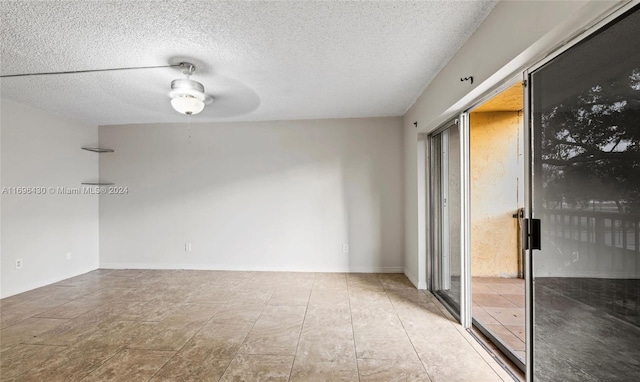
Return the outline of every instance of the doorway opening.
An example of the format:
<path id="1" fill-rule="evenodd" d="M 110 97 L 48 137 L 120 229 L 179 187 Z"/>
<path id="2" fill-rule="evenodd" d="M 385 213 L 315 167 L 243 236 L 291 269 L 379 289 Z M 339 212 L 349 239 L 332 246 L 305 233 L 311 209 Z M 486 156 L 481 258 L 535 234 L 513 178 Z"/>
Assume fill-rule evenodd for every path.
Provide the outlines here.
<path id="1" fill-rule="evenodd" d="M 473 325 L 495 344 L 515 365 L 524 371 L 526 346 L 525 327 L 525 306 L 524 253 L 521 242 L 524 200 L 524 129 L 523 116 L 524 94 L 522 84 L 516 83 L 469 112 L 470 230 L 470 255 L 472 318 Z"/>

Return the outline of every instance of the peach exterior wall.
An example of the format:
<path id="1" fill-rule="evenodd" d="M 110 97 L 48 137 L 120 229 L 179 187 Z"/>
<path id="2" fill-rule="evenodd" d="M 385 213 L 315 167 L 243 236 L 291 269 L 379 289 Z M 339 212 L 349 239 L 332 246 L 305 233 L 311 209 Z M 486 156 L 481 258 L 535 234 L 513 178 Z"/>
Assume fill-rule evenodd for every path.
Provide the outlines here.
<path id="1" fill-rule="evenodd" d="M 494 277 L 516 277 L 518 272 L 518 221 L 512 216 L 518 208 L 518 194 L 519 160 L 518 145 L 519 133 L 522 128 L 522 118 L 520 112 L 487 112 L 485 113 L 471 113 L 470 122 L 471 230 L 471 268 L 472 276 Z"/>

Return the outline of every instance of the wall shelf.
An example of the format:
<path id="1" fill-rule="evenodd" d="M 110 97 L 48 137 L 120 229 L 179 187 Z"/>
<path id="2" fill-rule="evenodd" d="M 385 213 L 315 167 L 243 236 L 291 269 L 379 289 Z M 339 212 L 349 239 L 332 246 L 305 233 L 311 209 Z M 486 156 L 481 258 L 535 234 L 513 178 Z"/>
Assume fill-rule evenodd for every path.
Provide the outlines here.
<path id="1" fill-rule="evenodd" d="M 83 150 L 99 153 L 115 152 L 114 151 L 113 149 L 97 147 L 82 147 Z"/>
<path id="2" fill-rule="evenodd" d="M 115 152 L 113 149 L 101 147 L 81 147 L 82 150 L 84 150 L 97 153 L 110 153 Z M 115 184 L 116 183 L 108 182 L 102 182 L 99 181 L 95 182 L 82 182 L 81 185 L 98 186 L 111 186 Z"/>

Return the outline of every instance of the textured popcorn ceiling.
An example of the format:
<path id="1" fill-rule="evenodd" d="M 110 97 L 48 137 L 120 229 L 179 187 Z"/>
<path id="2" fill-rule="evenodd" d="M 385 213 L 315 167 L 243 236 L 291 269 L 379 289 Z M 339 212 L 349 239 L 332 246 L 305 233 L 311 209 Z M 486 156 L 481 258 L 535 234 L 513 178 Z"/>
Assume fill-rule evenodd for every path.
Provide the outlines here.
<path id="1" fill-rule="evenodd" d="M 496 1 L 356 2 L 286 2 L 124 1 L 69 2 L 19 1 L 0 3 L 1 62 L 0 74 L 10 74 L 172 64 L 185 60 L 195 63 L 198 69 L 192 78 L 202 83 L 215 100 L 199 115 L 192 117 L 192 121 L 267 120 L 391 116 L 402 115 L 437 73 L 464 43 L 495 5 Z M 1 96 L 72 118 L 100 125 L 161 122 L 184 122 L 186 118 L 171 109 L 168 95 L 171 80 L 183 77 L 177 69 L 163 68 L 99 73 L 3 78 L 0 83 Z"/>

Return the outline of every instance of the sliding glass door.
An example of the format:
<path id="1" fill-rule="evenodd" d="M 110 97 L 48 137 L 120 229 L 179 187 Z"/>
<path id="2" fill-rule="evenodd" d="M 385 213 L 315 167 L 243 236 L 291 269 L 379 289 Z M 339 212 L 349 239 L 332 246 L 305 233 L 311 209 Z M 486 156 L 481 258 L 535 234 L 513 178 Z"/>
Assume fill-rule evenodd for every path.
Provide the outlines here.
<path id="1" fill-rule="evenodd" d="M 541 220 L 540 250 L 531 251 L 533 298 L 532 328 L 533 332 L 533 380 L 538 381 L 640 381 L 640 48 L 640 10 L 637 6 L 606 27 L 569 49 L 530 74 L 532 138 L 532 218 Z"/>
<path id="2" fill-rule="evenodd" d="M 432 275 L 432 290 L 452 308 L 456 314 L 460 315 L 461 289 L 461 188 L 460 162 L 461 158 L 460 130 L 457 121 L 450 123 L 444 130 L 430 136 L 430 183 L 431 196 L 430 205 L 431 215 L 431 249 L 433 270 Z"/>

